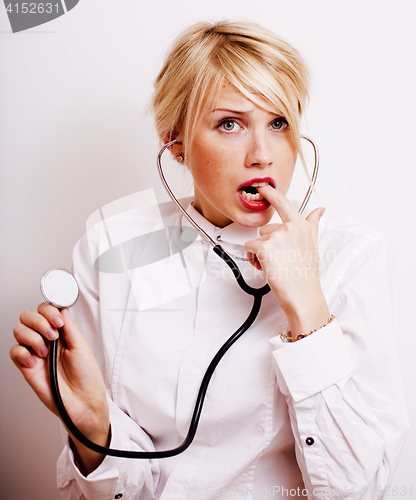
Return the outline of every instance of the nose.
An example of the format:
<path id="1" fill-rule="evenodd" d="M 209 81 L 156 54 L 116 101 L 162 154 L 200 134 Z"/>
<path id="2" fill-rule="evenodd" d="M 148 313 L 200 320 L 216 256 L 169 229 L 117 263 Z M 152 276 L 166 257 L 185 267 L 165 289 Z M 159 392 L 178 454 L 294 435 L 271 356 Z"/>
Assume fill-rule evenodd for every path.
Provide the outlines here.
<path id="1" fill-rule="evenodd" d="M 246 167 L 256 167 L 263 168 L 273 164 L 271 147 L 267 133 L 257 132 L 258 133 L 253 133 L 249 140 L 246 158 Z"/>

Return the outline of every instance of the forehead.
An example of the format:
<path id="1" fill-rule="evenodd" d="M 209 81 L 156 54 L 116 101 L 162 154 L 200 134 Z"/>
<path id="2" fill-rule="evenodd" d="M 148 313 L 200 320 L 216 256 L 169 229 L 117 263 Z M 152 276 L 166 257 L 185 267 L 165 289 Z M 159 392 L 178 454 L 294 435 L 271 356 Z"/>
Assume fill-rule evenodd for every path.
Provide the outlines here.
<path id="1" fill-rule="evenodd" d="M 252 92 L 244 88 L 244 93 L 236 88 L 232 83 L 227 80 L 224 80 L 216 94 L 213 97 L 206 111 L 211 112 L 217 109 L 225 109 L 234 110 L 242 112 L 248 112 L 257 107 L 271 113 L 280 113 L 280 110 L 273 106 L 258 93 Z"/>
<path id="2" fill-rule="evenodd" d="M 218 95 L 214 98 L 214 102 L 211 104 L 215 107 L 213 109 L 220 107 L 226 104 L 231 104 L 237 107 L 234 109 L 249 110 L 253 106 L 253 102 L 244 95 L 239 91 L 228 81 L 224 81 L 219 90 Z"/>

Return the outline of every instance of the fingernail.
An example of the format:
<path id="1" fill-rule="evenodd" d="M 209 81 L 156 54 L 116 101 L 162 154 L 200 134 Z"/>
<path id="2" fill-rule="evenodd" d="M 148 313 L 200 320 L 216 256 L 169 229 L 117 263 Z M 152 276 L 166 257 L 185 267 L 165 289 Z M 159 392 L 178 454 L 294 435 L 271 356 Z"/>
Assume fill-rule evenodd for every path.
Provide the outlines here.
<path id="1" fill-rule="evenodd" d="M 42 356 L 45 357 L 48 355 L 48 348 L 46 346 L 42 346 L 41 351 L 40 351 Z"/>
<path id="2" fill-rule="evenodd" d="M 54 316 L 53 318 L 53 322 L 56 327 L 59 328 L 63 326 L 64 324 L 64 323 L 61 317 L 57 316 Z"/>
<path id="3" fill-rule="evenodd" d="M 47 338 L 52 341 L 58 339 L 59 335 L 57 331 L 50 327 L 46 333 Z"/>
<path id="4" fill-rule="evenodd" d="M 26 361 L 26 365 L 28 368 L 32 368 L 34 364 L 33 360 L 32 358 L 28 358 Z"/>

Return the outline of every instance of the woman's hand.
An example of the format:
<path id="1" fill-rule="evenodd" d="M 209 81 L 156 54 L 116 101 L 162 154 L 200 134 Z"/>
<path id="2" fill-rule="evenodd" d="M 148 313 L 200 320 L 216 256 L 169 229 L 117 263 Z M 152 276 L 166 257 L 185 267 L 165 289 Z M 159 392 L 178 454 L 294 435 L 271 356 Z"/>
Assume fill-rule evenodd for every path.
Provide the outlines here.
<path id="1" fill-rule="evenodd" d="M 329 317 L 329 310 L 322 292 L 319 275 L 319 264 L 318 233 L 319 221 L 326 209 L 319 208 L 310 213 L 306 219 L 301 216 L 286 197 L 270 186 L 258 187 L 259 192 L 272 204 L 282 219 L 282 224 L 271 224 L 264 226 L 260 229 L 260 238 L 246 243 L 245 247 L 249 261 L 259 270 L 263 269 L 267 280 L 278 300 L 287 317 L 292 336 L 308 332 L 319 328 L 327 322 Z"/>
<path id="2" fill-rule="evenodd" d="M 93 354 L 90 348 L 67 309 L 61 311 L 45 302 L 38 307 L 38 312 L 24 311 L 20 317 L 20 322 L 14 329 L 14 334 L 18 344 L 12 347 L 10 353 L 12 359 L 36 394 L 49 410 L 59 416 L 51 391 L 48 365 L 49 341 L 58 339 L 57 367 L 59 387 L 64 404 L 71 419 L 81 432 L 92 441 L 103 446 L 108 445 L 110 428 L 109 421 L 109 413 L 104 382 Z M 87 473 L 95 468 L 103 457 L 85 448 L 77 441 L 73 440 L 83 466 L 79 468 Z M 90 458 L 95 464 L 91 470 Z"/>

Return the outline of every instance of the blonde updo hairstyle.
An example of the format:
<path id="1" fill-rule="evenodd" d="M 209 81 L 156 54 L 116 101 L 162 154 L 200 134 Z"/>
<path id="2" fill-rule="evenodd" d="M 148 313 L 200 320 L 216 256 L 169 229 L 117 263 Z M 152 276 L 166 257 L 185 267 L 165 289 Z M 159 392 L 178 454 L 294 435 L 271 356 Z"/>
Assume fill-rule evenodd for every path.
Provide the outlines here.
<path id="1" fill-rule="evenodd" d="M 263 108 L 265 100 L 271 111 L 286 118 L 296 146 L 303 161 L 303 156 L 300 141 L 299 121 L 308 99 L 308 88 L 309 80 L 307 67 L 297 50 L 270 31 L 254 23 L 222 21 L 214 24 L 208 23 L 198 23 L 185 30 L 175 41 L 154 84 L 155 91 L 151 102 L 155 116 L 157 134 L 164 143 L 174 139 L 179 132 L 185 154 L 192 146 L 193 136 L 208 106 L 214 104 L 223 83 L 227 80 L 246 97 Z"/>

